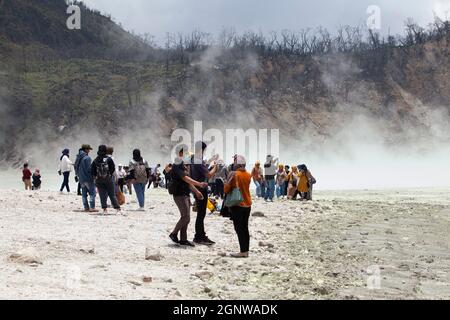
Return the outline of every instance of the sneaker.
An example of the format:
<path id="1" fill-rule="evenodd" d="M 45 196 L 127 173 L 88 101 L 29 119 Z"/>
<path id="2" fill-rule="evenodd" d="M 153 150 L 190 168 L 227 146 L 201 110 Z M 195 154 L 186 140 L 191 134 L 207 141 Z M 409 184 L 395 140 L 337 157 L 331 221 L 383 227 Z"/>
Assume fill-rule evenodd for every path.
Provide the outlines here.
<path id="1" fill-rule="evenodd" d="M 194 243 L 198 243 L 197 244 L 210 246 L 215 244 L 215 242 L 209 239 L 209 238 L 205 236 L 204 238 L 200 239 L 194 239 Z"/>
<path id="2" fill-rule="evenodd" d="M 175 243 L 179 244 L 180 242 L 178 239 L 177 235 L 173 234 L 170 234 L 169 236 L 171 240 Z"/>
<path id="3" fill-rule="evenodd" d="M 211 240 L 207 237 L 206 237 L 202 240 L 208 244 L 212 245 L 217 244 L 215 242 Z"/>
<path id="4" fill-rule="evenodd" d="M 237 253 L 233 254 L 235 253 L 230 254 L 230 257 L 235 258 L 247 258 L 249 257 L 249 253 L 247 252 L 245 253 Z"/>
<path id="5" fill-rule="evenodd" d="M 126 214 L 124 212 L 123 213 L 121 209 L 116 209 L 116 215 L 126 216 Z"/>
<path id="6" fill-rule="evenodd" d="M 139 211 L 143 212 L 146 211 L 145 208 L 146 207 L 140 207 L 136 210 Z"/>
<path id="7" fill-rule="evenodd" d="M 87 211 L 91 213 L 95 213 L 100 211 L 96 209 L 95 209 L 88 209 Z"/>
<path id="8" fill-rule="evenodd" d="M 196 247 L 195 246 L 195 244 L 191 243 L 193 242 L 185 241 L 181 241 L 178 243 L 182 246 Z"/>

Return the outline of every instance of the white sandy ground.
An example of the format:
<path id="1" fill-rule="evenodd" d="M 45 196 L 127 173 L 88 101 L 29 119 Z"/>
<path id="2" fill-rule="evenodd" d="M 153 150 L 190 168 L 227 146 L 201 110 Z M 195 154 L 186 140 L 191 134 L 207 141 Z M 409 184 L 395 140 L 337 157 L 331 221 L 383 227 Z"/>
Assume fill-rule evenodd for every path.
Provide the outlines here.
<path id="1" fill-rule="evenodd" d="M 134 199 L 128 196 L 127 217 L 90 215 L 73 211 L 81 208 L 81 199 L 75 195 L 62 195 L 53 191 L 28 192 L 15 190 L 3 190 L 0 194 L 0 299 L 366 299 L 437 299 L 450 298 L 450 189 L 315 192 L 315 201 L 308 203 L 281 201 L 270 204 L 256 200 L 252 212 L 263 212 L 264 217 L 251 217 L 251 258 L 243 260 L 219 257 L 220 252 L 229 253 L 238 250 L 238 242 L 230 220 L 214 215 L 208 215 L 205 222 L 208 235 L 218 243 L 213 247 L 198 246 L 191 249 L 182 249 L 171 244 L 167 236 L 180 216 L 171 198 L 162 190 L 152 190 L 147 193 L 147 212 L 130 211 L 136 207 Z M 9 261 L 9 256 L 25 248 L 34 248 L 38 253 L 43 264 L 23 264 Z M 380 288 L 371 290 L 366 285 L 378 283 L 370 272 L 380 270 Z M 145 260 L 146 247 L 150 253 L 163 255 L 161 261 Z M 192 239 L 195 213 L 188 233 Z M 142 277 L 151 277 L 152 282 L 144 282 Z M 259 246 L 262 240 L 267 246 Z"/>

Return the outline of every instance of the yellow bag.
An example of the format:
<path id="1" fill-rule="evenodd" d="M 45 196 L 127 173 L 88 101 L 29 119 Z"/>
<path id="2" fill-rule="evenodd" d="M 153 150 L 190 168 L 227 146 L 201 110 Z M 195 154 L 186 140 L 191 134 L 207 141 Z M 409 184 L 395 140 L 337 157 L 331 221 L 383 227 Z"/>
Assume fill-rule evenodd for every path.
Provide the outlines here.
<path id="1" fill-rule="evenodd" d="M 209 209 L 212 214 L 215 210 L 215 205 L 210 201 L 212 200 L 208 199 L 207 205 L 208 211 Z"/>

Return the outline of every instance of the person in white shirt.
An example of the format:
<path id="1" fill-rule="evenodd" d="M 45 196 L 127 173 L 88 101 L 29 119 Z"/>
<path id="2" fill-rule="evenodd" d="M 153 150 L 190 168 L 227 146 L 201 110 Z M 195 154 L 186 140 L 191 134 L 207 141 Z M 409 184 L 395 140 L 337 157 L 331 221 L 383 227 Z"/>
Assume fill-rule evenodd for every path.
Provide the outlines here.
<path id="1" fill-rule="evenodd" d="M 64 189 L 65 187 L 67 191 L 70 194 L 69 177 L 72 170 L 73 164 L 69 157 L 69 153 L 70 153 L 69 149 L 65 149 L 62 151 L 62 155 L 60 159 L 59 170 L 59 174 L 64 176 L 63 177 L 63 182 L 61 186 L 60 191 L 62 193 Z"/>
<path id="2" fill-rule="evenodd" d="M 118 178 L 118 182 L 119 188 L 122 193 L 124 193 L 124 189 L 123 188 L 125 184 L 125 180 L 126 172 L 124 169 L 124 168 L 123 164 L 119 164 L 117 170 L 116 169 L 116 174 Z"/>

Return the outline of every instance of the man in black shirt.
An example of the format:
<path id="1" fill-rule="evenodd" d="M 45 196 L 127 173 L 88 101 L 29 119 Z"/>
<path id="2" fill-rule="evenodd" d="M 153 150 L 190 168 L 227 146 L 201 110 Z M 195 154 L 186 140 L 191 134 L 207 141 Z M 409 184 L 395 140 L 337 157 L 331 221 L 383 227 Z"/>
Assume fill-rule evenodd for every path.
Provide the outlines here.
<path id="1" fill-rule="evenodd" d="M 200 141 L 195 144 L 195 155 L 193 156 L 190 171 L 191 178 L 196 181 L 203 182 L 207 183 L 209 179 L 215 175 L 217 171 L 217 166 L 214 162 L 212 165 L 212 169 L 210 171 L 207 165 L 203 159 L 204 153 L 207 147 L 206 143 Z M 204 220 L 206 216 L 207 205 L 208 201 L 208 192 L 207 187 L 199 189 L 203 197 L 201 199 L 196 196 L 195 197 L 197 204 L 197 215 L 195 228 L 196 232 L 194 239 L 194 242 L 198 244 L 209 245 L 215 244 L 215 242 L 209 239 L 206 234 L 204 224 Z"/>
<path id="2" fill-rule="evenodd" d="M 203 195 L 198 191 L 196 187 L 205 188 L 208 184 L 196 181 L 190 178 L 187 173 L 183 159 L 184 151 L 188 147 L 182 146 L 177 150 L 178 157 L 172 167 L 170 172 L 172 185 L 170 190 L 168 191 L 173 193 L 174 200 L 180 212 L 181 217 L 173 231 L 169 236 L 172 241 L 183 246 L 195 246 L 187 240 L 187 231 L 190 220 L 190 192 L 192 191 L 198 199 L 203 199 Z M 178 233 L 180 233 L 180 240 L 178 240 Z"/>

